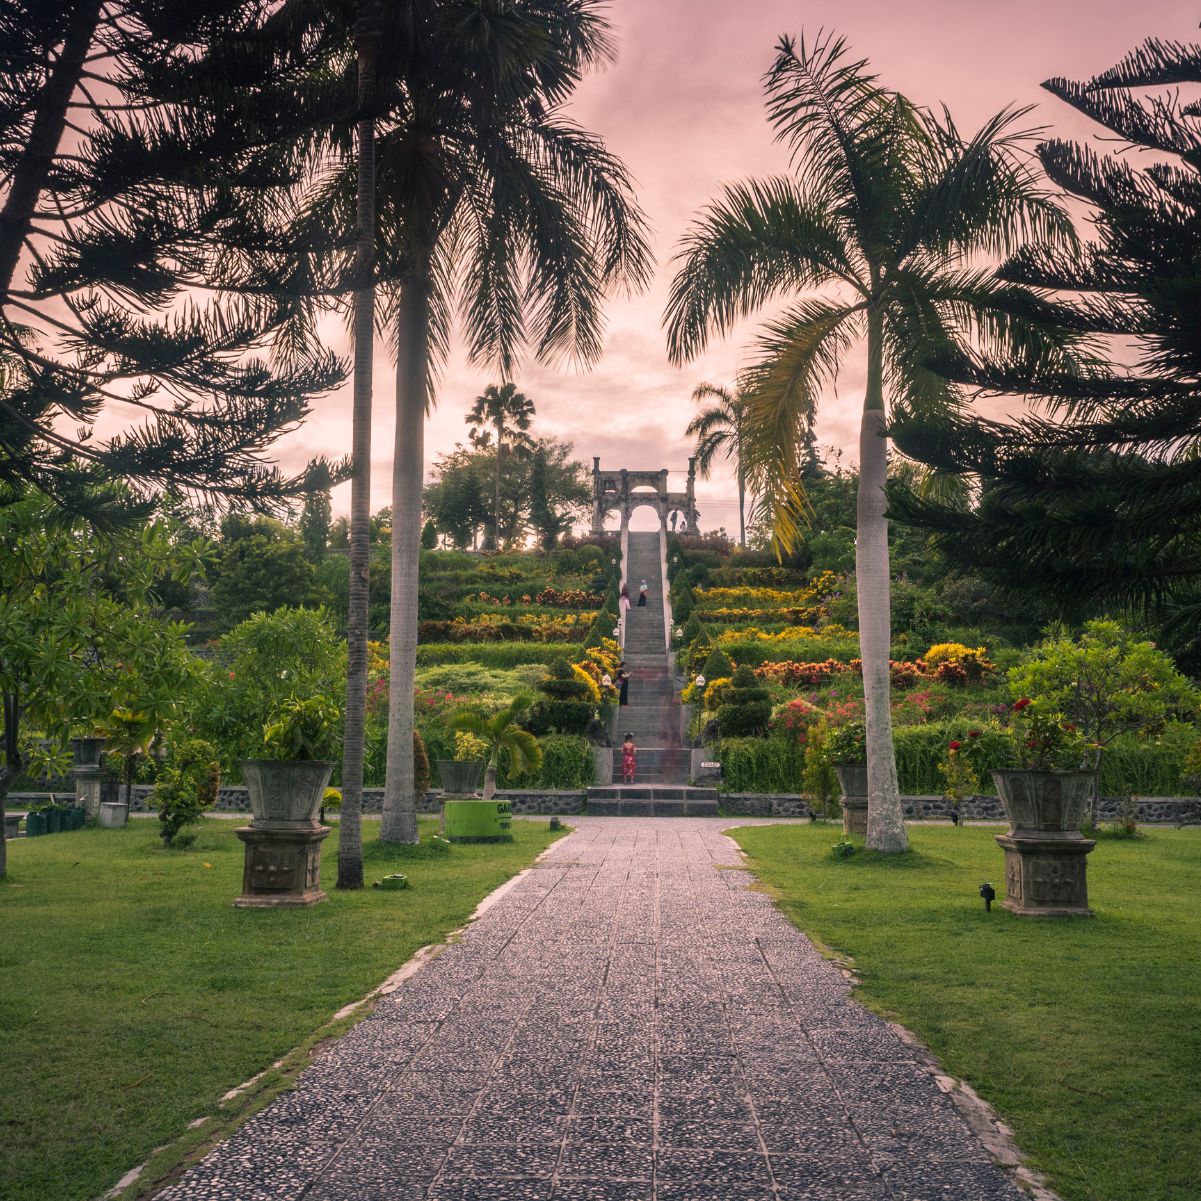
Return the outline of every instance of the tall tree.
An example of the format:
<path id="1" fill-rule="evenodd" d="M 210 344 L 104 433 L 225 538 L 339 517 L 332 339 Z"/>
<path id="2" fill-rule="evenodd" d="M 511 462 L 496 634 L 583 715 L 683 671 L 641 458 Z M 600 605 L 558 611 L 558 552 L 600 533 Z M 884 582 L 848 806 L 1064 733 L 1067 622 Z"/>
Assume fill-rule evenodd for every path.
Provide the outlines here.
<path id="1" fill-rule="evenodd" d="M 262 461 L 263 450 L 306 415 L 308 397 L 336 385 L 342 373 L 334 358 L 314 344 L 287 340 L 300 300 L 295 280 L 282 278 L 278 249 L 292 244 L 287 188 L 294 182 L 291 160 L 274 152 L 265 113 L 248 123 L 244 107 L 223 103 L 223 80 L 193 67 L 219 43 L 252 25 L 268 6 L 258 0 L 132 0 L 116 6 L 96 0 L 17 0 L 0 8 L 0 354 L 6 375 L 0 385 L 0 483 L 17 492 L 28 482 L 72 508 L 96 499 L 90 467 L 130 478 L 137 486 L 198 490 L 268 506 L 309 485 L 307 474 L 290 480 Z M 112 437 L 98 436 L 97 420 L 107 406 L 139 423 Z"/>
<path id="2" fill-rule="evenodd" d="M 859 445 L 856 570 L 866 709 L 869 794 L 868 845 L 892 853 L 907 847 L 896 773 L 890 710 L 890 584 L 885 493 L 887 471 L 886 388 L 895 406 L 927 411 L 959 403 L 952 385 L 929 369 L 925 358 L 972 338 L 990 346 L 1013 336 L 1035 339 L 1026 296 L 1019 303 L 984 269 L 972 270 L 969 256 L 1011 250 L 1029 235 L 1069 239 L 1071 223 L 1042 191 L 1021 153 L 1016 113 L 1003 112 L 965 140 L 946 113 L 936 117 L 881 86 L 863 61 L 849 61 L 844 40 L 820 34 L 815 42 L 782 38 L 766 81 L 768 117 L 790 152 L 795 175 L 734 185 L 712 202 L 684 240 L 666 315 L 672 360 L 683 363 L 703 350 L 711 332 L 725 333 L 739 320 L 778 297 L 794 297 L 789 309 L 769 323 L 740 385 L 746 404 L 744 448 L 753 489 L 772 518 L 775 541 L 785 550 L 794 543 L 805 510 L 800 481 L 808 430 L 823 386 L 837 377 L 854 345 L 865 342 L 866 382 Z"/>
<path id="3" fill-rule="evenodd" d="M 346 889 L 363 887 L 361 814 L 365 748 L 370 602 L 370 537 L 371 431 L 375 296 L 375 105 L 380 43 L 385 19 L 382 0 L 360 0 L 355 36 L 359 120 L 356 127 L 356 286 L 353 297 L 354 385 L 351 474 L 350 544 L 347 631 L 347 673 L 337 887 Z"/>
<path id="4" fill-rule="evenodd" d="M 467 423 L 477 432 L 489 427 L 495 433 L 495 470 L 491 540 L 492 546 L 496 547 L 499 543 L 502 465 L 507 435 L 512 441 L 528 431 L 535 412 L 534 403 L 517 390 L 513 383 L 507 382 L 501 386 L 489 385 L 475 401 L 467 416 Z"/>
<path id="5" fill-rule="evenodd" d="M 742 549 L 746 547 L 744 433 L 745 401 L 737 391 L 709 383 L 702 383 L 694 389 L 692 396 L 694 403 L 713 402 L 690 422 L 685 432 L 687 437 L 696 438 L 697 465 L 702 478 L 708 478 L 715 460 L 719 454 L 734 461 L 736 473 L 739 509 L 739 542 Z"/>
<path id="6" fill-rule="evenodd" d="M 980 485 L 976 506 L 948 505 L 899 489 L 891 502 L 899 517 L 933 529 L 938 547 L 954 565 L 977 572 L 1010 599 L 1047 598 L 1071 619 L 1120 604 L 1172 619 L 1171 637 L 1196 652 L 1197 619 L 1201 612 L 1201 415 L 1196 389 L 1201 373 L 1201 274 L 1201 172 L 1196 102 L 1183 103 L 1179 86 L 1201 84 L 1201 45 L 1151 40 L 1085 83 L 1052 78 L 1043 87 L 1102 126 L 1105 136 L 1089 146 L 1049 139 L 1037 151 L 1052 181 L 1088 207 L 1095 239 L 1077 250 L 1045 245 L 1029 248 L 1001 266 L 1002 278 L 1051 294 L 1053 317 L 1064 331 L 1089 334 L 1097 358 L 1084 371 L 1031 371 L 1012 358 L 964 359 L 944 364 L 945 371 L 988 393 L 1033 397 L 1039 409 L 1014 425 L 919 413 L 898 424 L 897 436 L 906 454 Z"/>
<path id="7" fill-rule="evenodd" d="M 405 5 L 399 24 L 405 40 L 388 58 L 390 107 L 382 122 L 377 190 L 381 236 L 397 355 L 387 776 L 381 837 L 391 842 L 417 840 L 412 747 L 424 418 L 432 389 L 432 370 L 444 354 L 452 313 L 462 312 L 470 352 L 511 377 L 520 346 L 528 340 L 540 358 L 594 360 L 601 351 L 600 297 L 610 284 L 642 285 L 649 260 L 641 219 L 624 166 L 593 136 L 573 125 L 561 112 L 585 69 L 609 60 L 613 50 L 599 0 L 426 0 Z"/>

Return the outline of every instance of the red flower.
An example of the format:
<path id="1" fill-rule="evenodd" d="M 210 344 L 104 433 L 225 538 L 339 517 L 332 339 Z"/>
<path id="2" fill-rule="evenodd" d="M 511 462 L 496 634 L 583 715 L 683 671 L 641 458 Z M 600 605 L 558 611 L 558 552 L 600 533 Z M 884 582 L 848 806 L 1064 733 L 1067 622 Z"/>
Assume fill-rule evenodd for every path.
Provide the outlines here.
<path id="1" fill-rule="evenodd" d="M 957 751 L 961 747 L 961 743 L 957 740 L 952 740 L 949 744 L 949 749 L 953 751 Z"/>
<path id="2" fill-rule="evenodd" d="M 235 678 L 235 674 L 233 671 L 229 671 L 228 675 L 229 675 L 230 680 Z"/>
<path id="3" fill-rule="evenodd" d="M 1033 702 L 1028 698 L 1023 697 L 1014 702 L 1012 709 L 1015 712 L 1020 712 L 1029 706 Z"/>
<path id="4" fill-rule="evenodd" d="M 975 729 L 969 731 L 967 737 L 973 739 L 978 738 L 982 736 L 982 731 Z"/>

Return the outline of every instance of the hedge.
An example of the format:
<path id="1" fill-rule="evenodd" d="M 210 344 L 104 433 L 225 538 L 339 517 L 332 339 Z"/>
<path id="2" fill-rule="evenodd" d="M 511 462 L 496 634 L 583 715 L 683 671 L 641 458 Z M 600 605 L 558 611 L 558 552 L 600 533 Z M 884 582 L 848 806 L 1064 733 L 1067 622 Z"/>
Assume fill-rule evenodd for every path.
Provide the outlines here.
<path id="1" fill-rule="evenodd" d="M 1182 782 L 1185 754 L 1198 735 L 1190 727 L 1167 733 L 1159 742 L 1142 742 L 1129 737 L 1118 740 L 1104 753 L 1100 783 L 1102 795 L 1192 795 L 1192 788 Z M 733 738 L 719 741 L 714 749 L 722 766 L 724 792 L 799 792 L 803 766 L 803 747 L 780 738 Z M 951 738 L 963 739 L 973 723 L 965 717 L 944 722 L 898 727 L 893 731 L 901 793 L 909 795 L 942 795 L 945 783 L 937 767 Z M 1006 766 L 1005 745 L 995 735 L 984 749 L 981 793 L 995 793 L 988 769 Z"/>
<path id="2" fill-rule="evenodd" d="M 528 664 L 548 664 L 557 658 L 570 658 L 578 657 L 582 643 L 426 643 L 416 647 L 416 664 L 420 667 L 446 663 L 477 662 L 485 666 L 505 668 Z"/>

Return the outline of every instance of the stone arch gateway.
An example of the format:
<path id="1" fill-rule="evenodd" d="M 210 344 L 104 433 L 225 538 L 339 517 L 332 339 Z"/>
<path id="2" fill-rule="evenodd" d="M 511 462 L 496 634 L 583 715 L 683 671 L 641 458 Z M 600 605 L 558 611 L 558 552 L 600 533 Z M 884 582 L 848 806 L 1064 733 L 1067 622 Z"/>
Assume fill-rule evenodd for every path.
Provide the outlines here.
<path id="1" fill-rule="evenodd" d="M 633 510 L 644 505 L 653 508 L 659 515 L 662 528 L 668 531 L 670 515 L 675 512 L 680 514 L 677 533 L 698 533 L 698 515 L 695 504 L 696 458 L 689 458 L 686 491 L 673 493 L 668 487 L 668 471 L 665 467 L 657 470 L 601 470 L 599 455 L 593 458 L 592 535 L 603 534 L 606 515 L 616 512 L 620 515 L 621 530 L 627 529 Z"/>

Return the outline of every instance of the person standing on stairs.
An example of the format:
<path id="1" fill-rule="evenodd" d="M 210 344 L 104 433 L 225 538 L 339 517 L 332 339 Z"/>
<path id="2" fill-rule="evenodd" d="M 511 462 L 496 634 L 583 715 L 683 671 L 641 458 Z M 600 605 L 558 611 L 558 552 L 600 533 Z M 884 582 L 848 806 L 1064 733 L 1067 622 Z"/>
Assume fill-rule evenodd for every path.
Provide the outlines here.
<path id="1" fill-rule="evenodd" d="M 643 579 L 640 585 L 638 607 L 645 607 L 647 603 L 648 586 L 647 581 Z"/>
<path id="2" fill-rule="evenodd" d="M 626 665 L 623 660 L 618 667 L 616 678 L 619 689 L 619 707 L 624 707 L 628 705 L 628 685 L 630 676 L 626 669 Z"/>
<path id="3" fill-rule="evenodd" d="M 631 602 L 628 585 L 623 583 L 621 589 L 619 597 L 619 641 L 624 645 L 625 633 L 628 627 L 628 612 L 631 606 Z"/>
<path id="4" fill-rule="evenodd" d="M 632 733 L 626 732 L 622 747 L 622 768 L 624 784 L 634 784 L 636 771 L 636 747 Z"/>

